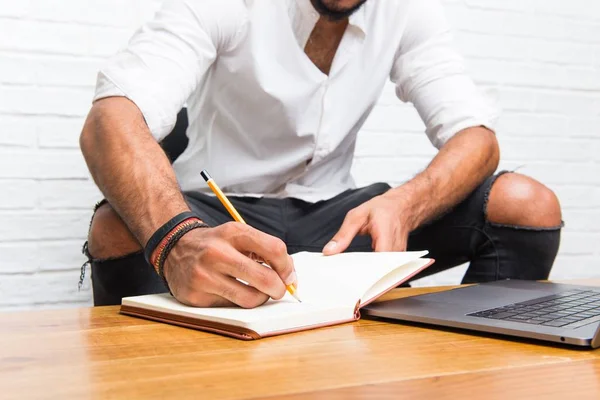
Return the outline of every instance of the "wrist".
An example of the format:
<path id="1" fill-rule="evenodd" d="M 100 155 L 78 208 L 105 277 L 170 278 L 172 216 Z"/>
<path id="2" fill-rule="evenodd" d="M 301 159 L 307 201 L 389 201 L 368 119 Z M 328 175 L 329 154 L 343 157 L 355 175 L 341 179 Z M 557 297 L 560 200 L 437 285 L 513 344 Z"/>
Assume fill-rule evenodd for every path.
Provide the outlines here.
<path id="1" fill-rule="evenodd" d="M 161 278 L 166 287 L 171 291 L 165 273 L 164 268 L 168 257 L 173 249 L 180 240 L 182 238 L 189 232 L 195 229 L 202 228 L 208 228 L 210 227 L 198 218 L 191 218 L 178 224 L 165 238 L 152 256 L 152 265 L 157 273 Z"/>
<path id="2" fill-rule="evenodd" d="M 410 181 L 400 186 L 389 190 L 384 196 L 390 199 L 401 209 L 398 213 L 401 219 L 400 223 L 411 231 L 419 227 L 427 218 L 426 214 L 428 198 L 426 191 L 420 191 Z"/>
<path id="3" fill-rule="evenodd" d="M 185 229 L 189 226 L 195 223 L 202 222 L 199 218 L 195 217 L 190 217 L 180 222 L 171 229 L 162 239 L 150 254 L 149 259 L 150 264 L 153 266 L 157 273 L 159 272 L 159 263 L 163 257 L 165 250 L 169 244 L 179 233 L 181 231 Z"/>

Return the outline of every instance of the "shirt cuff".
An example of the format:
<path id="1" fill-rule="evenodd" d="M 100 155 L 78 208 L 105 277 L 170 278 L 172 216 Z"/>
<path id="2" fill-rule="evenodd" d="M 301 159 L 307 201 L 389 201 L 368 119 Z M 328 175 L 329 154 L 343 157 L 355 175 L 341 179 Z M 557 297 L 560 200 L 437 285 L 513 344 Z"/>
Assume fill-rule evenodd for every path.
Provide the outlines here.
<path id="1" fill-rule="evenodd" d="M 462 131 L 469 128 L 484 127 L 495 133 L 495 128 L 497 117 L 492 118 L 480 119 L 475 118 L 461 121 L 455 123 L 450 126 L 444 127 L 444 129 L 438 132 L 433 132 L 427 131 L 427 134 L 431 142 L 437 149 L 441 149 L 453 136 Z"/>
<path id="2" fill-rule="evenodd" d="M 94 93 L 93 102 L 108 97 L 124 97 L 130 100 L 139 108 L 152 135 L 157 141 L 161 140 L 171 132 L 174 126 L 176 121 L 163 115 L 161 110 L 156 103 L 150 100 L 141 93 L 137 93 L 129 91 L 127 92 L 121 89 L 121 87 L 103 71 L 99 71 L 97 78 L 95 94 Z"/>

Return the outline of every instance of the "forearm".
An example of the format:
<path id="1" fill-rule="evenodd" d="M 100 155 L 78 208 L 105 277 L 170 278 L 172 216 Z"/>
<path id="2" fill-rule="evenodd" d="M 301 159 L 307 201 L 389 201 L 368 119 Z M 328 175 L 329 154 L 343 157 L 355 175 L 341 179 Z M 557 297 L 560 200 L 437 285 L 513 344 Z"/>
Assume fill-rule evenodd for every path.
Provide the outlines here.
<path id="1" fill-rule="evenodd" d="M 499 162 L 499 147 L 494 133 L 483 127 L 476 127 L 461 131 L 446 143 L 425 170 L 406 183 L 389 191 L 385 196 L 392 196 L 403 202 L 408 210 L 405 223 L 414 229 L 426 222 L 433 219 L 454 206 L 467 197 L 481 182 L 495 171 Z"/>
<path id="2" fill-rule="evenodd" d="M 140 243 L 144 245 L 149 238 L 161 225 L 180 212 L 189 210 L 179 187 L 173 170 L 168 159 L 156 141 L 151 135 L 141 113 L 135 104 L 122 96 L 100 100 L 94 104 L 85 123 L 80 139 L 80 146 L 93 179 L 111 205 L 124 221 Z"/>

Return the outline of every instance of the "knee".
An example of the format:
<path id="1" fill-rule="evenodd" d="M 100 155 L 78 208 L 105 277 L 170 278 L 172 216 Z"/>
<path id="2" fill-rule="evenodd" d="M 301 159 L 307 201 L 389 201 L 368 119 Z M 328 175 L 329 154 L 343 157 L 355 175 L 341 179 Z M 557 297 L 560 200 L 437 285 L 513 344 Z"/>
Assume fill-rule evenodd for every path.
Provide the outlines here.
<path id="1" fill-rule="evenodd" d="M 93 217 L 88 238 L 88 244 L 89 252 L 94 259 L 103 259 L 123 256 L 140 250 L 141 246 L 123 221 L 110 205 L 107 203 L 97 209 Z"/>
<path id="2" fill-rule="evenodd" d="M 508 173 L 499 177 L 494 184 L 490 193 L 487 210 L 487 217 L 489 221 L 498 224 L 531 227 L 548 228 L 560 226 L 562 222 L 561 210 L 557 196 L 548 188 L 534 179 L 515 173 Z"/>

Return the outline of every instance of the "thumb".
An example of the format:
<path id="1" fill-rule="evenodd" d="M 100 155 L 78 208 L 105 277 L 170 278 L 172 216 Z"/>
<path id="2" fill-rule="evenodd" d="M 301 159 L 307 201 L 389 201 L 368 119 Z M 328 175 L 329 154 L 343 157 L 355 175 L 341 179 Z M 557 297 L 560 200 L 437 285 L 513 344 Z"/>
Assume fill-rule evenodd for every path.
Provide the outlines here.
<path id="1" fill-rule="evenodd" d="M 324 246 L 323 253 L 325 255 L 332 255 L 340 253 L 347 249 L 354 238 L 361 230 L 365 222 L 362 217 L 349 212 L 345 218 L 339 230 L 325 247 Z"/>

